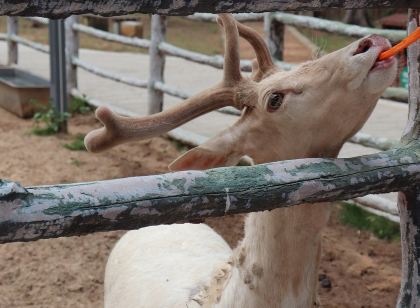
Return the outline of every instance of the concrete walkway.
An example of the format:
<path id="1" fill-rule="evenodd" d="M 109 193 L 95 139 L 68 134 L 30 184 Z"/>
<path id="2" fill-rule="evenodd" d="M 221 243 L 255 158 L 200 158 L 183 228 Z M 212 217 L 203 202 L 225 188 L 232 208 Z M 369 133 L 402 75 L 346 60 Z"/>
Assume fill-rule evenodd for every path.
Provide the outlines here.
<path id="1" fill-rule="evenodd" d="M 79 87 L 80 91 L 92 97 L 138 114 L 146 114 L 147 104 L 147 90 L 130 87 L 116 82 L 101 78 L 81 70 L 78 73 Z M 218 82 L 222 75 L 220 70 L 186 61 L 181 59 L 168 57 L 166 62 L 165 81 L 169 84 L 180 88 L 189 93 L 193 94 Z M 149 69 L 148 56 L 143 54 L 86 50 L 82 49 L 80 53 L 80 58 L 96 66 L 128 76 L 144 79 L 148 79 Z M 381 136 L 394 139 L 399 139 L 405 124 L 408 110 L 407 105 L 381 99 L 373 114 L 361 131 L 376 136 Z M 237 117 L 213 112 L 192 121 L 182 127 L 197 134 L 209 137 L 214 135 L 235 121 Z M 23 46 L 19 46 L 19 67 L 49 79 L 49 61 L 48 56 Z M 340 154 L 341 158 L 377 152 L 376 150 L 365 148 L 357 145 L 347 144 Z M 7 56 L 6 44 L 0 41 L 0 64 L 5 63 Z M 165 96 L 165 108 L 178 103 L 179 99 Z"/>

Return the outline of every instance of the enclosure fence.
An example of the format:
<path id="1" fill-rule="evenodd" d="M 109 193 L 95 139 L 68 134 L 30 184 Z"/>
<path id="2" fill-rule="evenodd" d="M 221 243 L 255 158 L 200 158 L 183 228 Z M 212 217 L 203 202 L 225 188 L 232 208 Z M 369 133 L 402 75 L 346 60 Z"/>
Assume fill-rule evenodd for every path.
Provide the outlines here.
<path id="1" fill-rule="evenodd" d="M 253 166 L 221 168 L 203 171 L 185 171 L 159 175 L 63 185 L 23 187 L 17 183 L 4 180 L 0 180 L 0 242 L 27 241 L 46 238 L 84 234 L 99 231 L 137 228 L 156 224 L 180 222 L 214 216 L 265 210 L 308 203 L 354 199 L 358 200 L 367 194 L 399 191 L 399 208 L 403 259 L 401 291 L 398 305 L 402 307 L 415 307 L 420 300 L 420 230 L 420 144 L 418 140 L 420 132 L 420 42 L 408 48 L 409 84 L 408 102 L 410 107 L 407 126 L 399 146 L 394 141 L 358 134 L 352 141 L 386 151 L 375 154 L 343 159 L 309 159 L 285 161 Z M 82 97 L 77 88 L 77 68 L 132 86 L 149 89 L 149 112 L 161 111 L 164 94 L 185 98 L 190 95 L 165 83 L 163 77 L 164 56 L 169 55 L 221 68 L 222 56 L 208 56 L 182 49 L 164 41 L 165 16 L 153 15 L 151 40 L 129 38 L 90 28 L 78 23 L 76 16 L 70 16 L 66 22 L 68 57 L 68 92 Z M 0 7 L 0 14 L 25 16 L 64 17 L 74 14 L 99 13 L 110 15 L 138 12 L 168 15 L 186 15 L 196 12 L 263 12 L 281 10 L 319 9 L 325 7 L 361 8 L 368 7 L 401 7 L 409 9 L 408 32 L 412 32 L 419 24 L 419 3 L 415 1 L 279 1 L 244 2 L 242 7 L 232 2 L 219 1 L 217 6 L 209 6 L 202 2 L 186 2 L 181 8 L 176 1 L 147 2 L 128 0 L 123 8 L 119 2 L 109 2 L 105 5 L 96 6 L 94 1 L 77 2 L 67 1 L 38 1 L 26 6 L 16 6 L 13 1 L 3 1 Z M 151 65 L 149 80 L 128 78 L 91 65 L 78 58 L 78 35 L 81 32 L 104 39 L 149 49 Z M 284 13 L 270 13 L 264 16 L 271 52 L 285 70 L 292 65 L 282 62 L 284 25 L 300 26 L 359 37 L 378 32 L 394 41 L 406 36 L 404 31 L 381 30 L 365 28 Z M 9 64 L 17 63 L 17 45 L 22 44 L 48 53 L 48 46 L 26 40 L 17 34 L 18 22 L 14 16 L 8 19 L 8 33 L 0 38 L 7 40 L 9 47 Z M 376 203 L 373 196 L 365 202 L 375 203 L 376 208 L 397 218 L 395 207 Z M 214 15 L 198 14 L 189 18 L 214 21 Z M 250 71 L 250 61 L 241 61 L 242 71 Z M 252 14 L 237 17 L 259 19 L 263 16 Z M 104 104 L 92 98 L 86 99 L 94 105 Z M 47 20 L 37 18 L 41 23 Z"/>
<path id="2" fill-rule="evenodd" d="M 77 89 L 77 68 L 82 69 L 92 74 L 137 88 L 149 89 L 149 113 L 159 112 L 163 109 L 164 94 L 183 99 L 190 97 L 190 93 L 164 83 L 164 56 L 171 56 L 223 70 L 223 56 L 219 55 L 210 56 L 181 48 L 167 42 L 164 35 L 166 25 L 164 17 L 154 15 L 151 21 L 151 40 L 133 37 L 129 37 L 97 29 L 79 23 L 79 17 L 71 16 L 66 19 L 66 42 L 68 69 L 67 76 L 67 90 L 69 95 L 85 100 L 96 107 L 109 104 L 88 96 Z M 386 37 L 395 42 L 405 37 L 405 31 L 399 30 L 387 30 L 350 25 L 339 22 L 326 20 L 320 18 L 276 12 L 272 13 L 259 14 L 255 13 L 237 14 L 236 19 L 240 21 L 259 21 L 264 20 L 266 30 L 268 34 L 267 40 L 276 63 L 282 70 L 290 70 L 296 65 L 282 61 L 284 50 L 284 25 L 302 27 L 355 37 L 361 37 L 371 34 L 378 34 Z M 79 32 L 90 36 L 112 42 L 149 50 L 151 72 L 148 80 L 143 80 L 118 74 L 93 65 L 79 58 Z M 17 17 L 8 17 L 8 33 L 2 37 L 8 41 L 9 59 L 8 64 L 18 64 L 18 54 L 17 43 L 45 53 L 49 53 L 48 45 L 32 42 L 18 35 L 18 22 Z M 379 196 L 365 196 L 353 200 L 356 204 L 375 214 L 385 217 L 394 222 L 399 222 L 397 205 L 389 200 Z M 397 141 L 372 136 L 362 133 L 358 133 L 348 141 L 363 146 L 386 151 L 396 145 Z M 168 134 L 173 138 L 194 146 L 204 142 L 205 138 L 182 129 L 178 129 Z M 406 101 L 408 94 L 406 89 L 389 87 L 382 96 Z M 199 13 L 186 17 L 193 20 L 205 22 L 216 22 L 216 14 Z M 240 116 L 240 112 L 229 106 L 216 111 L 223 113 Z M 241 70 L 245 72 L 251 72 L 251 60 L 241 60 Z M 28 17 L 31 21 L 44 25 L 48 25 L 48 18 Z M 126 115 L 133 115 L 124 110 L 115 110 Z"/>

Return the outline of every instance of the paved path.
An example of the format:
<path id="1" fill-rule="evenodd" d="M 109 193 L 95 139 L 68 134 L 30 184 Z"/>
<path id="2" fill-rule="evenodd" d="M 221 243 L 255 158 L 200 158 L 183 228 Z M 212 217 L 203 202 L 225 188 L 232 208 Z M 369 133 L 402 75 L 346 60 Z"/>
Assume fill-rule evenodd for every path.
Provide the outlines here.
<path id="1" fill-rule="evenodd" d="M 86 72 L 79 70 L 78 77 L 80 90 L 87 95 L 139 114 L 146 114 L 147 90 L 135 88 L 101 78 Z M 165 72 L 165 81 L 170 85 L 176 86 L 192 94 L 208 87 L 219 81 L 221 77 L 221 71 L 213 68 L 189 62 L 176 58 L 168 57 Z M 81 59 L 102 68 L 111 70 L 125 75 L 147 80 L 149 69 L 148 56 L 143 54 L 116 52 L 106 52 L 81 49 L 80 54 Z M 406 121 L 408 108 L 405 104 L 397 103 L 381 99 L 373 114 L 361 131 L 376 136 L 383 136 L 389 138 L 396 139 L 400 137 Z M 213 135 L 235 121 L 236 117 L 213 112 L 182 126 L 187 130 L 208 137 Z M 19 46 L 19 67 L 33 72 L 44 77 L 49 78 L 49 61 L 48 56 L 23 46 Z M 347 157 L 376 152 L 377 151 L 356 145 L 347 144 L 339 155 L 343 157 Z M 7 53 L 5 43 L 0 41 L 0 64 L 5 62 Z M 165 107 L 176 104 L 180 100 L 165 95 Z"/>

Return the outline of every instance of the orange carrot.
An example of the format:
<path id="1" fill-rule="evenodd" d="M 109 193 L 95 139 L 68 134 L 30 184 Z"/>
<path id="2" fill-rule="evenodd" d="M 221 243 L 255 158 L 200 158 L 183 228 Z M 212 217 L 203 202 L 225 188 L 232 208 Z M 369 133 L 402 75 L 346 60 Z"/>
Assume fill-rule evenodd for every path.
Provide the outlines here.
<path id="1" fill-rule="evenodd" d="M 400 52 L 412 44 L 417 40 L 420 39 L 420 27 L 418 27 L 415 31 L 411 33 L 408 37 L 404 39 L 399 43 L 391 48 L 383 52 L 379 55 L 379 60 L 384 60 Z"/>

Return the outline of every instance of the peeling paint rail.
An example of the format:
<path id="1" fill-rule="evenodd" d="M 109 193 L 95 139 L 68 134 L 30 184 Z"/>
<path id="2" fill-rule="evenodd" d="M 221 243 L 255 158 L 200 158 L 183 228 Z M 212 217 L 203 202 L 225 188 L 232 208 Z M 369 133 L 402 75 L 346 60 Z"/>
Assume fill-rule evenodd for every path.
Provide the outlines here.
<path id="1" fill-rule="evenodd" d="M 418 185 L 420 180 L 420 144 L 414 143 L 409 146 L 391 150 L 381 153 L 346 159 L 307 159 L 284 161 L 267 164 L 252 166 L 219 168 L 205 171 L 185 171 L 158 175 L 64 185 L 29 187 L 25 188 L 14 182 L 0 181 L 0 243 L 19 241 L 29 241 L 54 237 L 79 235 L 99 231 L 131 229 L 152 225 L 191 221 L 212 216 L 218 216 L 255 211 L 259 211 L 307 203 L 342 200 L 359 197 L 367 194 L 397 191 Z M 226 209 L 227 201 L 231 206 Z"/>

